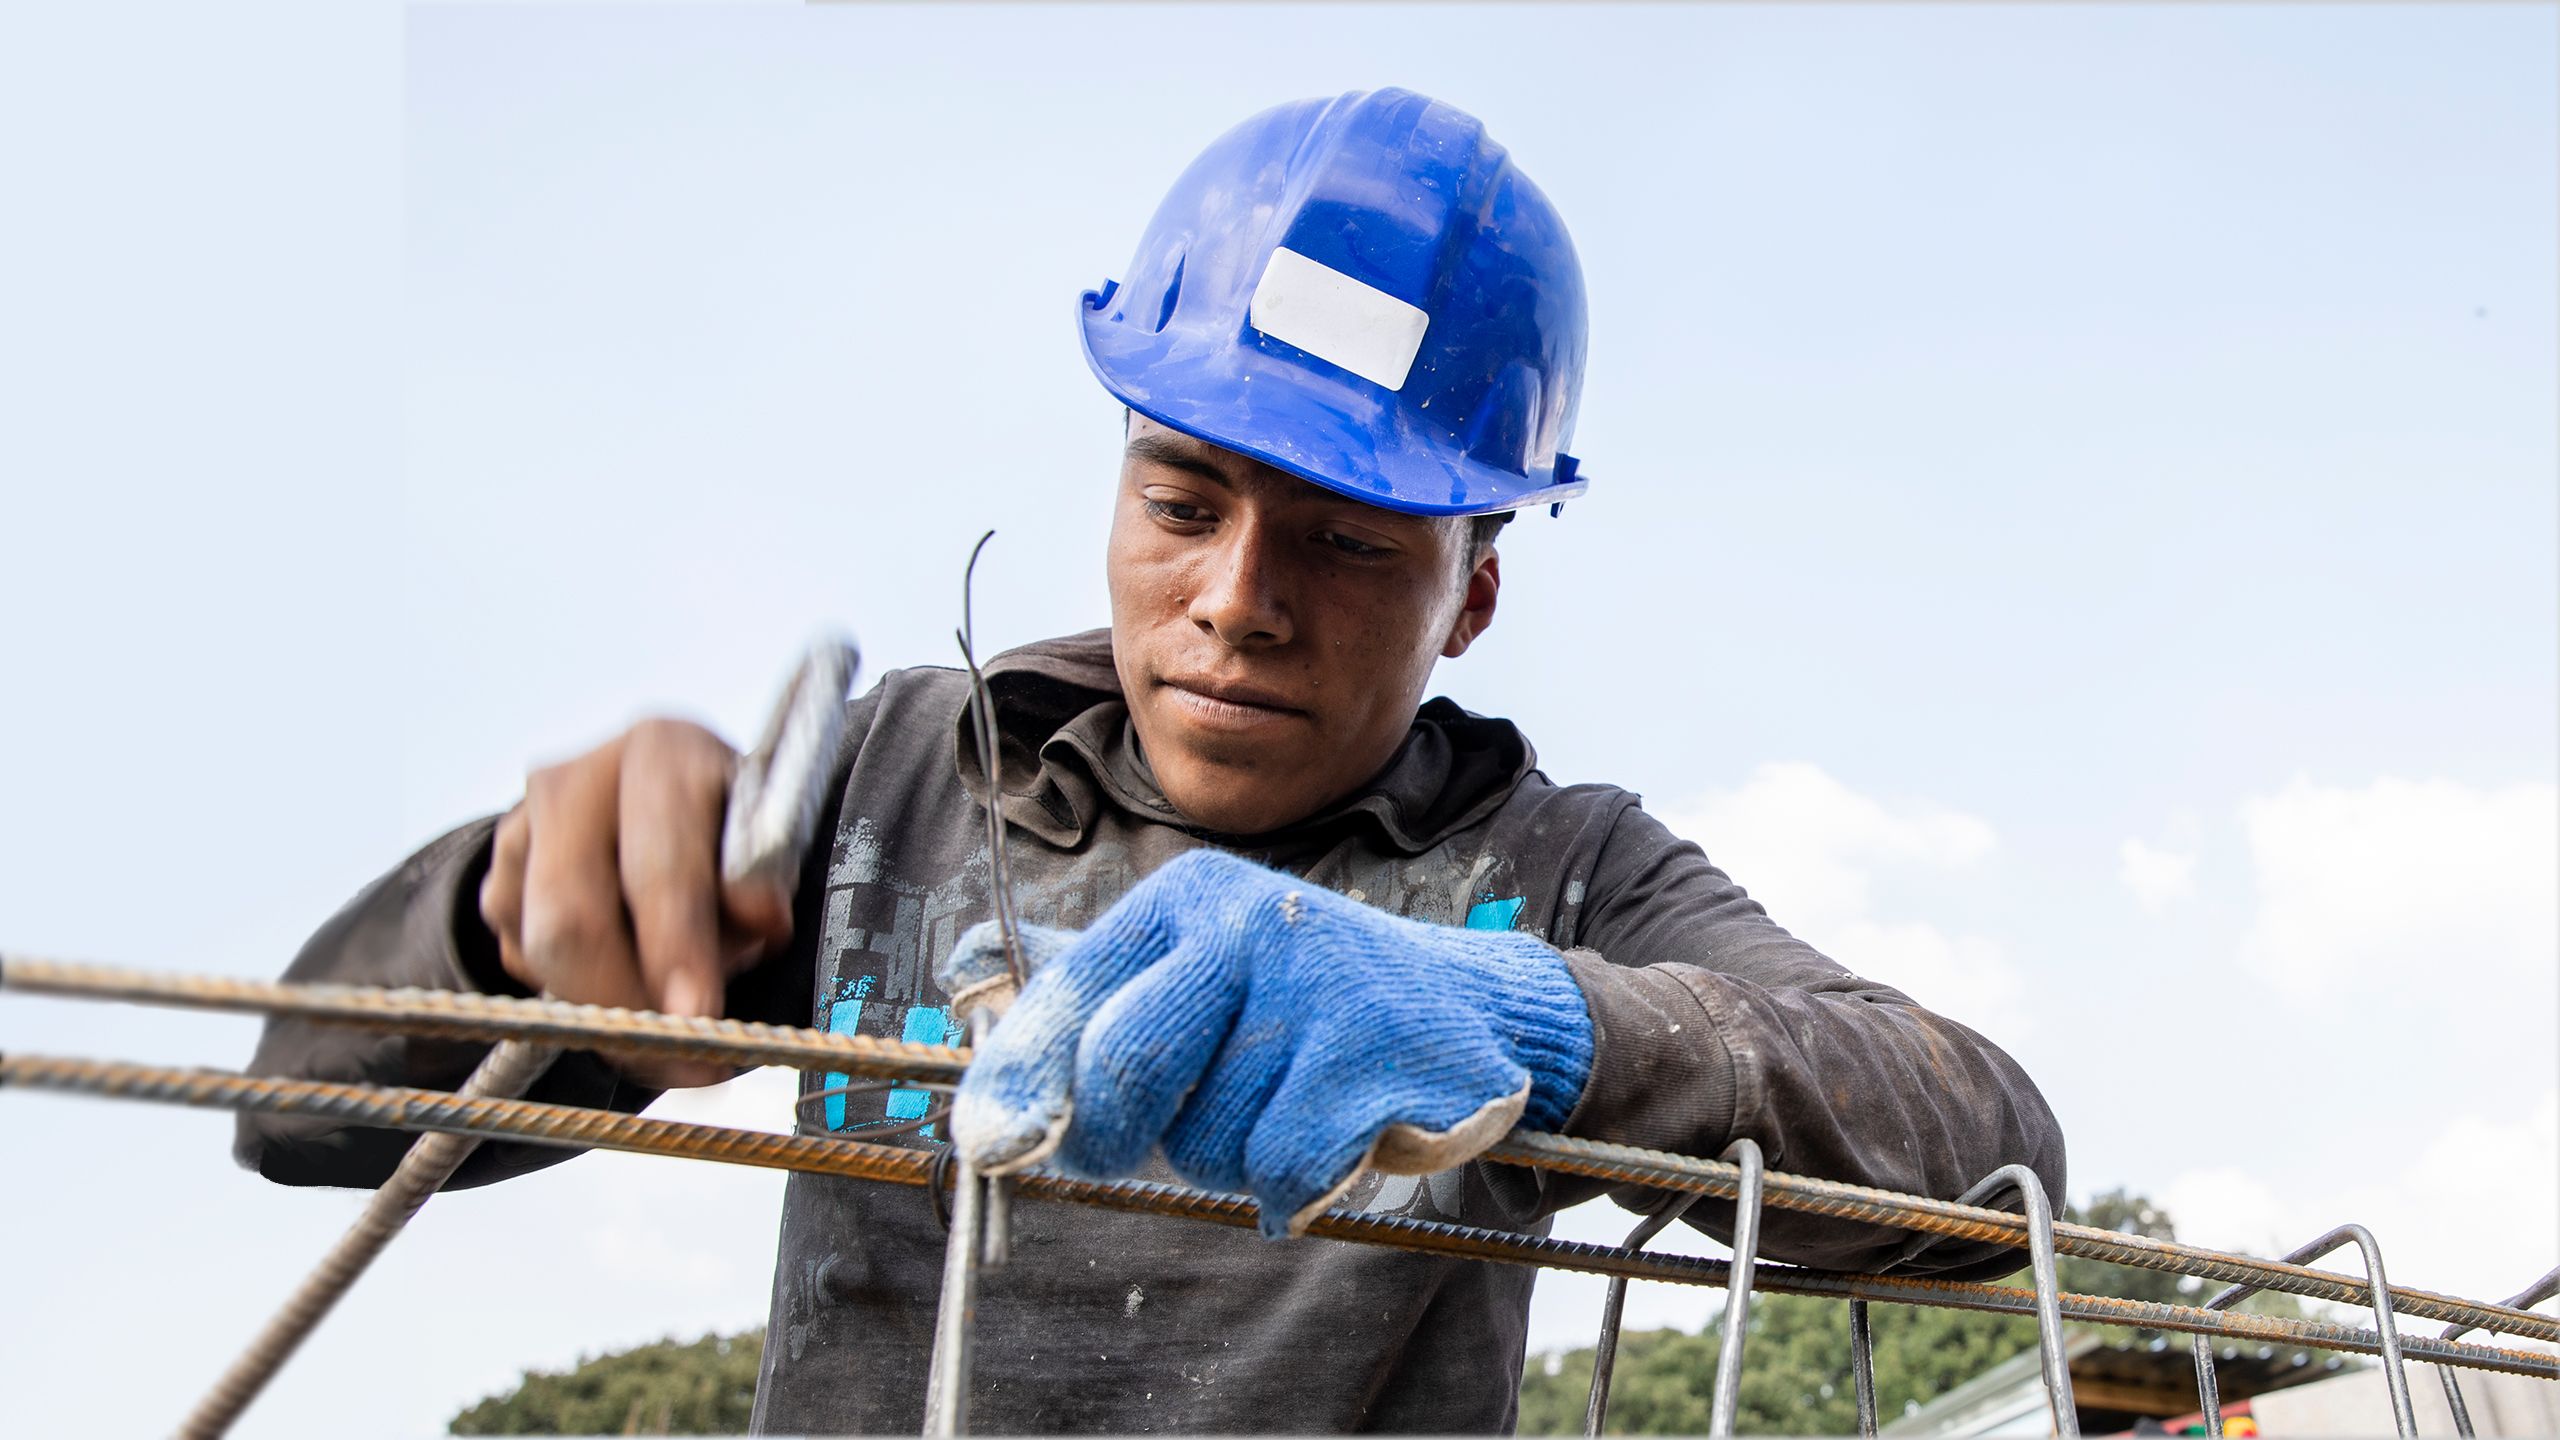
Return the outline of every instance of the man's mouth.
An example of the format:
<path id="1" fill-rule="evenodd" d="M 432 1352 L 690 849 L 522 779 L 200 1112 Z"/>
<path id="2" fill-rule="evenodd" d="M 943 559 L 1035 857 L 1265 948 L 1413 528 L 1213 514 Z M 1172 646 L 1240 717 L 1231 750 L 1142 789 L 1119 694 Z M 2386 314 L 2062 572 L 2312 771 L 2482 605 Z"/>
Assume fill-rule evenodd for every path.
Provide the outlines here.
<path id="1" fill-rule="evenodd" d="M 1266 724 L 1294 717 L 1303 717 L 1306 713 L 1278 692 L 1245 683 L 1198 677 L 1160 679 L 1160 683 L 1177 706 L 1197 722 L 1220 728 L 1236 728 Z"/>

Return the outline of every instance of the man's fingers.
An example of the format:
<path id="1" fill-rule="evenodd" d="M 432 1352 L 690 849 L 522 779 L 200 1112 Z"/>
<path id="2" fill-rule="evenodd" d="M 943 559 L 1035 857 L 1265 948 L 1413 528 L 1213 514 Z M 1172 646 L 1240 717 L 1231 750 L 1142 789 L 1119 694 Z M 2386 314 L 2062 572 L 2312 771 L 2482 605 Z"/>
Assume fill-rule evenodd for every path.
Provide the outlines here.
<path id="1" fill-rule="evenodd" d="M 948 998 L 953 1014 L 966 1021 L 983 1006 L 990 1022 L 1002 1020 L 1019 990 L 999 923 L 991 920 L 978 922 L 962 933 L 950 952 L 936 966 L 936 980 Z M 1078 938 L 1075 931 L 1022 923 L 1018 929 L 1024 975 L 1034 974 L 1065 952 Z"/>
<path id="2" fill-rule="evenodd" d="M 978 1046 L 952 1105 L 951 1136 L 974 1164 L 994 1174 L 1037 1164 L 1055 1150 L 1069 1119 L 1069 1083 L 1075 1042 L 1090 1007 L 1061 967 L 1034 979 L 987 1041 Z"/>
<path id="3" fill-rule="evenodd" d="M 1274 1003 L 1267 997 L 1250 997 L 1205 1075 L 1187 1096 L 1166 1131 L 1162 1143 L 1167 1161 L 1182 1178 L 1206 1189 L 1233 1192 L 1246 1191 L 1245 1148 L 1252 1127 L 1289 1070 L 1295 1052 L 1286 1018 L 1273 1015 Z"/>
<path id="4" fill-rule="evenodd" d="M 729 753 L 703 731 L 671 722 L 648 722 L 634 728 L 627 737 L 618 787 L 619 831 L 619 890 L 629 913 L 640 977 L 658 1008 L 677 1015 L 719 1016 L 725 972 L 721 942 L 718 849 L 729 771 Z"/>
<path id="5" fill-rule="evenodd" d="M 1294 1064 L 1253 1125 L 1244 1154 L 1246 1186 L 1260 1203 L 1260 1225 L 1266 1237 L 1301 1234 L 1314 1215 L 1346 1188 L 1375 1148 L 1391 1173 L 1424 1173 L 1457 1166 L 1503 1136 L 1521 1113 L 1530 1092 L 1531 1079 L 1519 1066 L 1489 1051 L 1415 1058 L 1428 1065 L 1433 1083 L 1427 1093 L 1398 1099 L 1363 1087 L 1363 1077 L 1321 1064 Z"/>
<path id="6" fill-rule="evenodd" d="M 1137 1171 L 1228 1039 L 1246 997 L 1245 977 L 1231 956 L 1190 937 L 1129 981 L 1095 1012 L 1076 1050 L 1071 1093 L 1076 1117 L 1057 1156 L 1072 1173 L 1114 1177 Z M 1231 1133 L 1240 1150 L 1250 1113 L 1237 1116 Z"/>
<path id="7" fill-rule="evenodd" d="M 1058 1147 L 1072 1114 L 1070 1093 L 1077 1048 L 1088 1023 L 1120 987 L 1171 948 L 1174 937 L 1149 907 L 1122 902 L 1036 972 L 974 1057 L 955 1100 L 951 1134 L 975 1164 L 995 1174 L 1037 1163 Z"/>
<path id="8" fill-rule="evenodd" d="M 761 956 L 790 942 L 794 928 L 790 887 L 784 880 L 766 877 L 721 884 L 719 891 L 719 925 L 723 958 L 730 974 L 745 969 Z"/>
<path id="9" fill-rule="evenodd" d="M 529 829 L 521 906 L 521 941 L 526 963 L 538 988 L 563 1000 L 647 1009 L 651 1001 L 640 979 L 625 916 L 618 856 L 618 742 L 577 760 L 539 770 L 529 777 L 526 802 Z"/>
<path id="10" fill-rule="evenodd" d="M 525 963 L 521 942 L 522 899 L 529 829 L 525 807 L 520 804 L 502 817 L 493 835 L 491 864 L 481 886 L 479 899 L 481 916 L 498 943 L 502 969 L 528 988 L 539 988 Z"/>

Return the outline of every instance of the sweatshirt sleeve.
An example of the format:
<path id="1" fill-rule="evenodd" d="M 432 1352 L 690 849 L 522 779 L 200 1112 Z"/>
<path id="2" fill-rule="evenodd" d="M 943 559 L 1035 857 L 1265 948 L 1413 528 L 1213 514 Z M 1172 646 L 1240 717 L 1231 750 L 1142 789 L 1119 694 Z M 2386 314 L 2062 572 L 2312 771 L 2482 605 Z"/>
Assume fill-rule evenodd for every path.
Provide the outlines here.
<path id="1" fill-rule="evenodd" d="M 287 981 L 462 990 L 522 996 L 530 993 L 505 972 L 477 904 L 498 821 L 489 816 L 439 837 L 363 890 L 313 934 L 284 973 Z M 490 1047 L 273 1017 L 267 1022 L 248 1068 L 252 1075 L 446 1090 L 458 1088 Z M 824 882 L 845 777 L 877 711 L 879 689 L 848 706 L 846 740 L 835 764 L 834 800 L 823 814 L 795 895 L 793 940 L 728 983 L 725 1014 L 735 1018 L 804 1026 L 812 1015 L 813 962 L 822 921 Z M 323 1118 L 244 1112 L 237 1115 L 233 1152 L 238 1163 L 280 1184 L 370 1187 L 385 1181 L 417 1136 L 407 1132 L 351 1125 Z M 525 1099 L 633 1113 L 661 1093 L 623 1078 L 605 1059 L 589 1051 L 564 1054 L 528 1092 Z M 542 1168 L 579 1153 L 573 1149 L 491 1141 L 478 1147 L 448 1183 L 449 1189 L 485 1184 Z"/>
<path id="2" fill-rule="evenodd" d="M 1588 904 L 1569 963 L 1588 1000 L 1596 1034 L 1594 1068 L 1568 1134 L 1710 1157 L 1741 1136 L 1758 1142 L 1769 1168 L 1950 1200 L 1999 1166 L 2021 1162 L 2036 1171 L 2058 1208 L 2067 1192 L 2061 1128 L 2030 1078 L 1991 1041 L 1890 987 L 1863 979 L 1784 930 L 1695 845 L 1680 839 L 1640 808 L 1623 809 L 1594 864 Z M 1833 1270 L 1923 1272 L 1961 1279 L 2004 1275 L 2024 1263 L 2020 1251 L 1771 1208 L 1762 1213 L 1762 1253 L 1776 1259 Z M 1718 1237 L 1730 1237 L 1734 1204 L 1708 1199 L 1691 1209 L 1688 1219 Z M 1657 1209 L 1663 1193 L 1630 1186 L 1615 1197 L 1632 1209 Z M 1604 1188 L 1594 1182 L 1546 1203 L 1570 1204 Z"/>

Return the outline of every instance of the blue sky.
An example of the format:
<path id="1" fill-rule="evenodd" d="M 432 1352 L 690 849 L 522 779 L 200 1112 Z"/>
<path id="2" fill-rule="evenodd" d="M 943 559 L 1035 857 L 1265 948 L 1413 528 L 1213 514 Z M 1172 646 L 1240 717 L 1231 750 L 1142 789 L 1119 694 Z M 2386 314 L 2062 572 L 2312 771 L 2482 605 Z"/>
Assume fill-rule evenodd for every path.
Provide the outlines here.
<path id="1" fill-rule="evenodd" d="M 1555 776 L 1637 788 L 1809 939 L 1995 1035 L 2036 1074 L 2071 1133 L 2075 1191 L 2126 1183 L 2169 1200 L 2195 1237 L 2275 1251 L 2344 1218 L 2373 1225 L 2409 1284 L 2502 1294 L 2553 1264 L 2560 691 L 2560 244 L 2554 10 L 2531 6 L 1491 7 L 343 7 L 270 4 L 128 15 L 51 15 L 0 54 L 0 151 L 20 188 L 5 291 L 0 576 L 0 946 L 176 968 L 269 973 L 334 905 L 441 827 L 509 802 L 523 769 L 667 707 L 746 733 L 803 636 L 843 624 L 880 667 L 949 661 L 960 561 L 989 525 L 980 633 L 1007 643 L 1102 621 L 1100 554 L 1118 418 L 1077 357 L 1069 307 L 1124 262 L 1163 185 L 1221 127 L 1277 100 L 1395 82 L 1473 109 L 1564 211 L 1590 276 L 1593 357 L 1577 440 L 1592 494 L 1510 528 L 1499 621 L 1438 688 L 1524 726 Z M 591 1157 L 533 1181 L 439 1203 L 261 1408 L 274 1433 L 325 1433 L 349 1415 L 420 1434 L 524 1364 L 761 1316 L 776 1190 L 762 1179 Z M 1 1413 L 31 1429 L 165 1425 L 353 1208 L 346 1196 L 282 1193 L 229 1169 L 221 1120 L 12 1097 L 0 1123 L 47 1178 L 0 1198 L 0 1217 L 44 1222 L 0 1331 Z M 240 1025 L 0 1002 L 0 1047 L 238 1063 Z M 1542 1286 L 1539 1344 L 1581 1336 L 1598 1287 Z M 1713 1298 L 1640 1286 L 1637 1322 L 1697 1324 Z M 2454 1169 L 2511 1186 L 2511 1207 L 2453 1220 Z M 694 1100 L 703 1112 L 772 1121 L 769 1085 Z M 149 1336 L 148 1375 L 103 1343 Z"/>

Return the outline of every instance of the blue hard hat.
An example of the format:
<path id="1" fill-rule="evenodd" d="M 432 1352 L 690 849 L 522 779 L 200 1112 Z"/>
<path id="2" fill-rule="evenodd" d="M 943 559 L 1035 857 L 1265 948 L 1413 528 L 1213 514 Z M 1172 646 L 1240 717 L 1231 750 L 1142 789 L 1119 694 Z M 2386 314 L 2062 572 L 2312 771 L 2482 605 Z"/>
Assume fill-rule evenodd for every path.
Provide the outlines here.
<path id="1" fill-rule="evenodd" d="M 1387 89 L 1282 104 L 1222 135 L 1188 167 L 1157 210 L 1122 281 L 1084 293 L 1079 319 L 1086 356 L 1105 387 L 1130 408 L 1175 429 L 1366 502 L 1419 515 L 1481 514 L 1559 502 L 1584 490 L 1570 444 L 1586 351 L 1585 299 L 1578 258 L 1556 209 L 1466 112 L 1406 90 Z"/>

